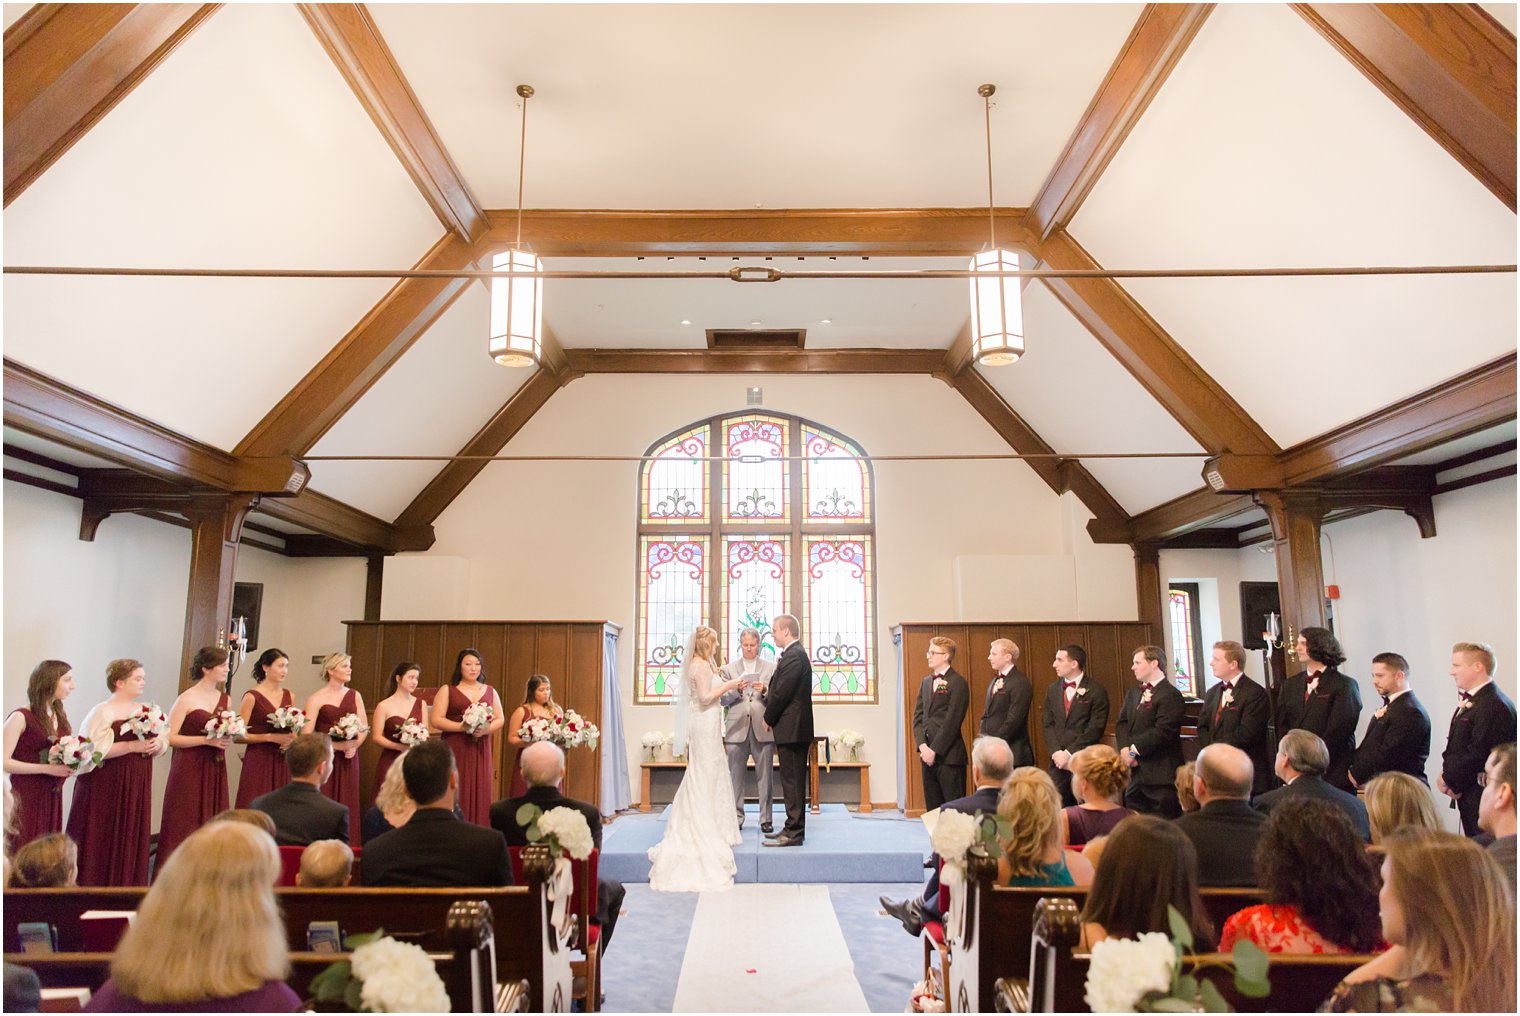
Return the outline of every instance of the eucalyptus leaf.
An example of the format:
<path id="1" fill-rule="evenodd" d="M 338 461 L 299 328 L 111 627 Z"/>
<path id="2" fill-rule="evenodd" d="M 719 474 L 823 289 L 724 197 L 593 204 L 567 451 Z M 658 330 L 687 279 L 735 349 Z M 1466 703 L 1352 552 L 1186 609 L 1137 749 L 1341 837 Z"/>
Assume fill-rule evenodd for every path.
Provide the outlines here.
<path id="1" fill-rule="evenodd" d="M 348 982 L 347 987 L 343 995 L 343 1001 L 350 1011 L 357 1012 L 363 1011 L 362 992 L 363 982 L 353 979 Z"/>
<path id="2" fill-rule="evenodd" d="M 330 1002 L 342 999 L 347 985 L 351 978 L 351 965 L 347 960 L 335 963 L 313 979 L 310 988 L 319 1001 Z"/>
<path id="3" fill-rule="evenodd" d="M 384 936 L 384 929 L 378 929 L 372 932 L 344 935 L 345 948 L 351 952 L 363 946 L 373 942 Z"/>
<path id="4" fill-rule="evenodd" d="M 1205 978 L 1200 981 L 1199 996 L 1204 1006 L 1206 1012 L 1231 1012 L 1230 1006 L 1216 985 L 1210 980 Z"/>
<path id="5" fill-rule="evenodd" d="M 1188 974 L 1181 974 L 1176 979 L 1173 994 L 1179 998 L 1193 999 L 1199 991 L 1199 983 L 1197 978 Z"/>
<path id="6" fill-rule="evenodd" d="M 1191 1001 L 1170 997 L 1160 997 L 1144 1004 L 1144 1010 L 1154 1012 L 1189 1012 L 1194 1011 L 1194 1005 Z"/>
<path id="7" fill-rule="evenodd" d="M 1171 934 L 1176 944 L 1185 951 L 1191 951 L 1194 944 L 1194 938 L 1190 927 L 1186 919 L 1175 906 L 1168 905 L 1168 918 Z"/>
<path id="8" fill-rule="evenodd" d="M 529 803 L 524 803 L 518 810 L 516 814 L 516 820 L 519 825 L 526 827 L 536 822 L 541 812 L 541 808 L 535 804 Z"/>
<path id="9" fill-rule="evenodd" d="M 1240 939 L 1235 944 L 1232 951 L 1232 959 L 1236 972 L 1237 984 L 1248 983 L 1266 985 L 1270 961 L 1270 957 L 1253 942 L 1246 939 Z M 1259 994 L 1250 997 L 1261 997 Z"/>

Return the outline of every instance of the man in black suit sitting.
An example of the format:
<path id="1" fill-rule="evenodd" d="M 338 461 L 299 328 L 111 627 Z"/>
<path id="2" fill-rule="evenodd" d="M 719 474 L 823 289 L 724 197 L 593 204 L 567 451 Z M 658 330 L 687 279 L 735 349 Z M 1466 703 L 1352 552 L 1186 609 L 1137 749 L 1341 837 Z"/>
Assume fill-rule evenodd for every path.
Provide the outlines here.
<path id="1" fill-rule="evenodd" d="M 1132 669 L 1138 683 L 1127 692 L 1116 725 L 1116 741 L 1121 756 L 1134 771 L 1132 780 L 1124 795 L 1125 805 L 1138 812 L 1152 813 L 1171 820 L 1182 813 L 1175 785 L 1176 768 L 1183 764 L 1180 733 L 1185 711 L 1185 701 L 1181 693 L 1167 678 L 1165 671 L 1165 652 L 1158 646 L 1143 646 L 1133 652 Z"/>
<path id="2" fill-rule="evenodd" d="M 1426 765 L 1431 741 L 1431 722 L 1426 710 L 1408 686 L 1408 663 L 1400 654 L 1385 652 L 1374 657 L 1371 670 L 1373 683 L 1382 700 L 1367 728 L 1364 738 L 1354 755 L 1348 773 L 1350 783 L 1357 788 L 1364 786 L 1375 776 L 1386 771 L 1404 772 L 1427 784 Z"/>
<path id="3" fill-rule="evenodd" d="M 1287 785 L 1256 797 L 1252 804 L 1265 815 L 1283 801 L 1294 797 L 1308 797 L 1326 801 L 1343 811 L 1364 841 L 1371 841 L 1368 813 L 1365 806 L 1359 798 L 1329 784 L 1323 777 L 1329 762 L 1328 748 L 1318 736 L 1306 730 L 1289 730 L 1281 739 L 1275 762 L 1275 774 Z"/>
<path id="4" fill-rule="evenodd" d="M 350 817 L 346 806 L 323 795 L 319 789 L 333 773 L 333 747 L 327 734 L 311 733 L 298 736 L 286 750 L 285 761 L 292 777 L 291 782 L 252 801 L 251 808 L 267 814 L 275 824 L 277 845 L 304 846 L 317 841 L 335 839 L 348 844 Z"/>
<path id="5" fill-rule="evenodd" d="M 1195 845 L 1199 862 L 1200 884 L 1204 886 L 1256 886 L 1254 854 L 1267 820 L 1265 815 L 1253 809 L 1248 800 L 1253 783 L 1254 771 L 1251 761 L 1243 751 L 1229 744 L 1216 743 L 1202 749 L 1197 759 L 1193 791 L 1201 806 L 1200 810 L 1180 816 L 1174 823 Z"/>
<path id="6" fill-rule="evenodd" d="M 365 886 L 428 887 L 479 887 L 511 885 L 513 881 L 506 841 L 500 832 L 461 821 L 453 812 L 459 780 L 453 753 L 440 737 L 412 747 L 401 762 L 407 792 L 419 805 L 409 822 L 366 843 L 360 860 L 361 881 Z"/>
<path id="7" fill-rule="evenodd" d="M 522 752 L 522 770 L 529 787 L 526 795 L 494 802 L 490 808 L 490 825 L 503 834 L 509 847 L 528 845 L 527 826 L 517 820 L 518 812 L 524 804 L 536 805 L 543 811 L 558 807 L 569 808 L 581 813 L 587 822 L 595 847 L 600 851 L 602 844 L 602 826 L 600 814 L 594 805 L 563 796 L 558 787 L 564 775 L 565 759 L 563 750 L 551 742 L 541 741 L 530 744 Z M 601 928 L 599 949 L 604 954 L 609 944 L 626 892 L 620 882 L 599 877 L 596 905 L 593 916 L 594 923 Z"/>
<path id="8" fill-rule="evenodd" d="M 1459 811 L 1464 832 L 1471 837 L 1477 835 L 1481 793 L 1478 781 L 1492 750 L 1499 745 L 1516 741 L 1516 711 L 1514 703 L 1493 682 L 1496 658 L 1491 647 L 1483 643 L 1458 643 L 1453 647 L 1451 673 L 1459 693 L 1459 705 L 1452 718 L 1437 789 L 1451 798 Z"/>
<path id="9" fill-rule="evenodd" d="M 1042 729 L 1046 749 L 1049 753 L 1048 772 L 1061 795 L 1064 808 L 1074 806 L 1078 803 L 1071 789 L 1070 758 L 1078 751 L 1102 740 L 1110 709 L 1108 695 L 1104 685 L 1085 676 L 1086 652 L 1081 646 L 1068 645 L 1056 652 L 1053 666 L 1058 680 L 1046 690 L 1042 712 Z"/>

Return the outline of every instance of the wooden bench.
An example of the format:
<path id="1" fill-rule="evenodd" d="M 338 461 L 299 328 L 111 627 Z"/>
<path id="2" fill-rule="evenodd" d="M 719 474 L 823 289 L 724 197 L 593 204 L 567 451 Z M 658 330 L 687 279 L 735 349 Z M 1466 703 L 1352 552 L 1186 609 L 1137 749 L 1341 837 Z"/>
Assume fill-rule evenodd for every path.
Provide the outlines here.
<path id="1" fill-rule="evenodd" d="M 819 788 L 820 784 L 820 770 L 831 771 L 836 769 L 857 771 L 859 783 L 859 796 L 858 811 L 863 812 L 872 812 L 869 777 L 870 763 L 854 761 L 836 761 L 819 763 L 815 749 L 809 753 L 809 805 L 811 814 L 818 814 L 820 810 Z M 652 773 L 657 772 L 683 770 L 688 766 L 684 759 L 665 761 L 645 761 L 641 763 L 641 795 L 639 806 L 641 812 L 652 811 Z M 755 771 L 755 762 L 751 758 L 746 767 L 751 771 Z M 779 762 L 773 761 L 773 769 L 779 769 Z M 776 790 L 779 795 L 779 774 Z"/>

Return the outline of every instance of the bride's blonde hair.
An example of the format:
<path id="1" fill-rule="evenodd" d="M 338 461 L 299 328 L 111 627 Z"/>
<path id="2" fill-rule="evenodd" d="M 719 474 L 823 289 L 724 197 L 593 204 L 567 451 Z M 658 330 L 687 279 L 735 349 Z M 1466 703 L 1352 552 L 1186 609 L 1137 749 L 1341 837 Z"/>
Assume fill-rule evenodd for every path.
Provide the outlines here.
<path id="1" fill-rule="evenodd" d="M 717 659 L 718 635 L 714 629 L 706 626 L 698 626 L 695 633 L 693 644 L 693 651 L 695 656 L 708 660 L 715 667 L 721 665 Z"/>

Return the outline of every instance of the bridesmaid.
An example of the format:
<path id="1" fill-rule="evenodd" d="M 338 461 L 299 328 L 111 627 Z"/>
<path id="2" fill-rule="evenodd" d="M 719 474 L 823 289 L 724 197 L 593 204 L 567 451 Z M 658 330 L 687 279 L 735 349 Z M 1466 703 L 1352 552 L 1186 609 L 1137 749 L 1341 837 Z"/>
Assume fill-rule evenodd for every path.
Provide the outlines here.
<path id="1" fill-rule="evenodd" d="M 308 698 L 305 709 L 306 721 L 303 733 L 327 733 L 341 717 L 352 713 L 362 719 L 366 715 L 362 698 L 356 691 L 348 686 L 351 679 L 351 657 L 340 652 L 327 655 L 322 665 L 324 685 Z M 333 741 L 334 755 L 334 773 L 321 789 L 325 795 L 349 808 L 351 833 L 359 830 L 356 818 L 363 819 L 360 807 L 360 775 L 357 751 L 368 735 L 362 732 L 356 739 Z"/>
<path id="2" fill-rule="evenodd" d="M 108 729 L 113 739 L 101 766 L 77 778 L 66 831 L 79 847 L 78 885 L 86 886 L 144 886 L 148 884 L 152 810 L 153 759 L 169 749 L 167 734 L 145 739 L 127 728 L 127 722 L 141 707 L 137 701 L 147 688 L 143 664 L 133 659 L 117 659 L 106 667 L 106 685 L 112 696 L 92 709 L 86 716 L 81 727 L 92 739 Z"/>
<path id="3" fill-rule="evenodd" d="M 154 870 L 159 873 L 176 846 L 216 814 L 229 808 L 229 788 L 225 754 L 232 740 L 207 738 L 204 728 L 213 715 L 229 708 L 229 697 L 222 688 L 228 676 L 228 650 L 218 647 L 203 647 L 194 655 L 189 675 L 196 682 L 176 699 L 169 716 L 169 744 L 174 749 L 165 794 Z"/>
<path id="4" fill-rule="evenodd" d="M 278 730 L 269 725 L 269 714 L 276 709 L 290 707 L 293 703 L 292 693 L 284 687 L 289 665 L 288 655 L 275 647 L 263 652 L 253 667 L 255 686 L 244 693 L 239 711 L 247 726 L 247 732 L 241 740 L 248 745 L 244 755 L 235 806 L 240 809 L 249 807 L 255 798 L 284 786 L 290 778 L 283 754 L 297 734 Z"/>
<path id="5" fill-rule="evenodd" d="M 404 722 L 409 719 L 427 723 L 424 714 L 424 702 L 415 694 L 420 680 L 420 665 L 403 661 L 392 671 L 387 688 L 387 697 L 377 704 L 373 714 L 372 733 L 374 740 L 381 748 L 374 775 L 374 784 L 377 789 L 383 785 L 385 776 L 393 762 L 409 748 L 399 740 L 399 732 Z"/>
<path id="6" fill-rule="evenodd" d="M 466 821 L 481 825 L 489 825 L 489 812 L 492 801 L 492 737 L 504 724 L 503 712 L 494 690 L 483 681 L 483 660 L 476 649 L 464 649 L 459 653 L 449 688 L 440 690 L 433 700 L 432 726 L 445 732 L 444 737 L 455 755 L 459 776 L 459 803 Z M 494 706 L 494 717 L 487 727 L 472 733 L 465 732 L 462 720 L 467 707 L 482 701 Z"/>
<path id="7" fill-rule="evenodd" d="M 528 681 L 524 703 L 515 709 L 507 726 L 507 741 L 517 752 L 509 797 L 526 796 L 528 786 L 522 772 L 522 750 L 530 743 L 520 738 L 518 731 L 529 718 L 555 719 L 563 715 L 563 710 L 553 701 L 551 680 L 543 674 L 533 674 Z"/>
<path id="8" fill-rule="evenodd" d="M 3 769 L 9 775 L 14 802 L 14 832 L 6 837 L 10 852 L 41 836 L 62 831 L 62 785 L 71 774 L 67 766 L 38 761 L 55 739 L 72 731 L 62 703 L 75 687 L 71 665 L 59 660 L 43 660 L 31 673 L 28 686 L 29 706 L 13 711 L 5 720 Z"/>

